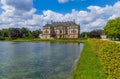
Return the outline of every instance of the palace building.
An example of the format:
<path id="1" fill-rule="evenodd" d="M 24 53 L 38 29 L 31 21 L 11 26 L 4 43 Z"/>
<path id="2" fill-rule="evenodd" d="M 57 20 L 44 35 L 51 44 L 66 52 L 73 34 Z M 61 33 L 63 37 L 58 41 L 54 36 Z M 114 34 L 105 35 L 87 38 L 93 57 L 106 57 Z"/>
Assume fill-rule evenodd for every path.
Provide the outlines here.
<path id="1" fill-rule="evenodd" d="M 51 24 L 48 24 L 48 23 L 44 26 L 43 27 L 43 31 L 42 38 L 46 39 L 55 38 L 79 38 L 80 32 L 80 25 L 78 25 L 74 22 L 76 21 L 68 21 L 66 22 L 51 22 Z"/>

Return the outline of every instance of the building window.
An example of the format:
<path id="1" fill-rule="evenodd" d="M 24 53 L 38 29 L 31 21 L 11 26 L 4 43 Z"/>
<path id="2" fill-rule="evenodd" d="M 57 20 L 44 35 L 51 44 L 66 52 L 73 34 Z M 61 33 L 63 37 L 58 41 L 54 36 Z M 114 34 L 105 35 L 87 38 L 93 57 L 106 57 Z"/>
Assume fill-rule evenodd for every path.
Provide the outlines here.
<path id="1" fill-rule="evenodd" d="M 71 33 L 76 33 L 76 30 L 72 30 Z"/>
<path id="2" fill-rule="evenodd" d="M 62 33 L 61 29 L 60 32 L 61 33 Z"/>
<path id="3" fill-rule="evenodd" d="M 57 31 L 54 32 L 57 34 Z"/>
<path id="4" fill-rule="evenodd" d="M 50 32 L 46 30 L 45 29 L 44 33 L 47 34 Z"/>

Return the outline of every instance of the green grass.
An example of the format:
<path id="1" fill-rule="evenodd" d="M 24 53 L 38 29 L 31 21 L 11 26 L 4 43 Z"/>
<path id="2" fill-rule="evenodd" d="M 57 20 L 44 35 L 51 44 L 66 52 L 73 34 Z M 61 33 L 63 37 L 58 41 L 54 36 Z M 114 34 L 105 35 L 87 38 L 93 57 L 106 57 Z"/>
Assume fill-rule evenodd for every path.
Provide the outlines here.
<path id="1" fill-rule="evenodd" d="M 47 39 L 33 38 L 16 38 L 18 39 L 5 38 L 5 40 L 0 40 L 3 41 L 7 41 L 20 42 L 78 42 L 76 43 L 86 42 L 83 40 L 86 40 L 82 38 L 74 39 Z"/>
<path id="2" fill-rule="evenodd" d="M 74 69 L 72 79 L 105 79 L 106 77 L 104 73 L 101 65 L 100 64 L 99 60 L 92 49 L 89 43 L 87 41 L 84 46 L 84 48 L 81 54 L 80 58 L 77 62 L 77 64 L 75 70 Z"/>

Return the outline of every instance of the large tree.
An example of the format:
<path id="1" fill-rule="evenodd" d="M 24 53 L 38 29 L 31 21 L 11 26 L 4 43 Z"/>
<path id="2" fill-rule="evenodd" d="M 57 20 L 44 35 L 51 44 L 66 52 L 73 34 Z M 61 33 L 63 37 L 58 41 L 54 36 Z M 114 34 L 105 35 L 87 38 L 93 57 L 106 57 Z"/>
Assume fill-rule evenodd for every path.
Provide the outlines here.
<path id="1" fill-rule="evenodd" d="M 107 36 L 107 37 L 117 39 L 115 38 L 119 38 L 120 40 L 120 18 L 115 18 L 117 19 L 110 20 L 108 21 L 104 29 L 104 31 Z"/>
<path id="2" fill-rule="evenodd" d="M 20 29 L 22 30 L 21 31 L 23 35 L 23 37 L 28 37 L 29 36 L 30 30 L 24 27 Z"/>
<path id="3" fill-rule="evenodd" d="M 0 36 L 3 37 L 9 37 L 9 33 L 10 33 L 8 29 L 4 29 L 0 30 Z"/>
<path id="4" fill-rule="evenodd" d="M 101 38 L 102 33 L 103 35 L 103 30 L 99 29 L 100 30 L 94 30 L 89 33 L 89 37 L 92 38 Z"/>
<path id="5" fill-rule="evenodd" d="M 23 35 L 20 28 L 10 28 L 9 31 L 10 29 L 10 34 L 11 38 L 21 38 Z"/>
<path id="6" fill-rule="evenodd" d="M 36 39 L 39 35 L 39 34 L 43 33 L 42 32 L 40 29 L 38 30 L 36 30 L 32 32 L 32 34 Z"/>
<path id="7" fill-rule="evenodd" d="M 80 37 L 84 38 L 88 38 L 89 37 L 89 33 L 91 32 L 82 32 L 80 35 Z"/>

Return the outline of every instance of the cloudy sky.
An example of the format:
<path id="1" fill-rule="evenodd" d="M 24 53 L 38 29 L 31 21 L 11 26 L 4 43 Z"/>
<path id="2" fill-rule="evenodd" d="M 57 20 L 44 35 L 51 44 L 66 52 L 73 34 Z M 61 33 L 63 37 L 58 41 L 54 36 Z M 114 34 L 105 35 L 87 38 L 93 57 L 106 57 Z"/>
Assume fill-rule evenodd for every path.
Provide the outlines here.
<path id="1" fill-rule="evenodd" d="M 105 25 L 109 19 L 113 19 L 117 17 L 120 17 L 120 0 L 0 0 L 0 29 L 12 27 L 26 27 L 30 29 L 35 29 L 42 28 L 43 25 L 52 21 L 50 20 L 57 21 L 72 21 L 74 18 L 77 24 L 80 24 L 81 28 L 81 32 L 86 31 L 90 31 L 96 29 L 100 29 L 104 28 Z"/>

